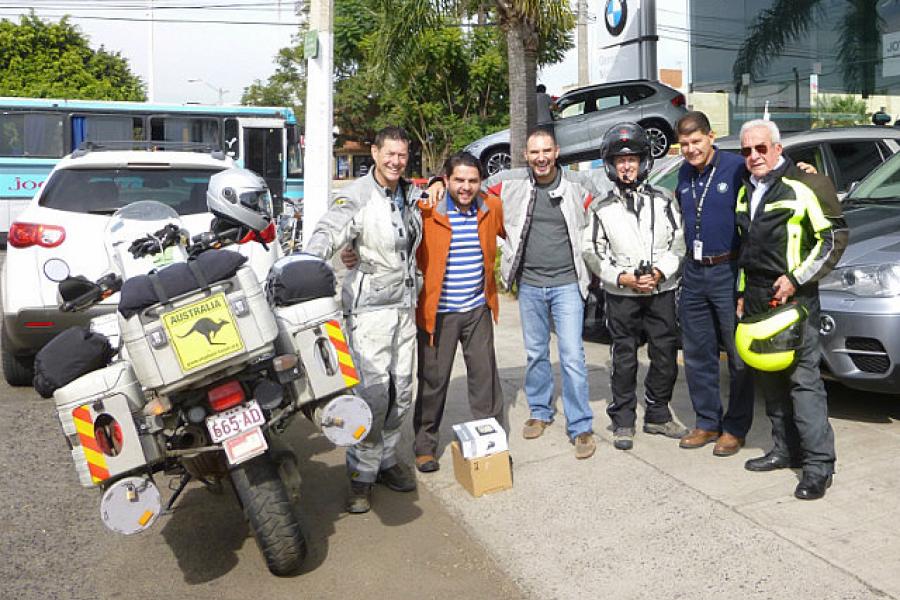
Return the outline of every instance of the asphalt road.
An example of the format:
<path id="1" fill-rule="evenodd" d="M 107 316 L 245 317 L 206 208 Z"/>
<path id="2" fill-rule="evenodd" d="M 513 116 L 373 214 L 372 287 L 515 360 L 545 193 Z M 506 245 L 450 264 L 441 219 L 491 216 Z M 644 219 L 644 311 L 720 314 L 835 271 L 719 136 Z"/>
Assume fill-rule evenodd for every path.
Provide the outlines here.
<path id="1" fill-rule="evenodd" d="M 442 507 L 425 485 L 410 494 L 399 494 L 377 485 L 371 513 L 354 517 L 342 511 L 347 486 L 342 451 L 334 447 L 301 415 L 293 420 L 285 438 L 296 455 L 302 481 L 301 498 L 297 506 L 310 548 L 303 574 L 289 579 L 269 575 L 229 484 L 218 495 L 192 483 L 179 500 L 172 515 L 161 517 L 148 531 L 128 538 L 105 529 L 99 518 L 100 491 L 80 487 L 57 417 L 53 399 L 43 399 L 30 388 L 11 388 L 0 380 L 0 599 L 35 600 L 105 600 L 118 598 L 189 599 L 305 598 L 334 599 L 414 598 L 489 597 L 499 600 L 522 597 L 520 591 L 471 536 Z M 166 500 L 172 492 L 165 488 L 178 482 L 160 475 L 156 480 Z"/>
<path id="2" fill-rule="evenodd" d="M 40 398 L 33 390 L 0 385 L 0 472 L 4 478 L 0 490 L 0 597 L 21 599 L 206 598 L 446 598 L 452 596 L 506 598 L 519 598 L 518 590 L 424 488 L 409 494 L 398 494 L 379 486 L 375 493 L 374 509 L 369 515 L 353 516 L 342 513 L 345 481 L 342 451 L 335 449 L 300 416 L 291 425 L 288 438 L 298 457 L 303 483 L 299 506 L 310 546 L 305 573 L 285 580 L 269 575 L 228 485 L 218 496 L 197 485 L 188 488 L 170 517 L 163 517 L 146 533 L 127 537 L 107 531 L 99 519 L 99 492 L 79 486 L 57 419 L 53 401 Z M 156 481 L 163 488 L 169 481 L 163 476 Z"/>

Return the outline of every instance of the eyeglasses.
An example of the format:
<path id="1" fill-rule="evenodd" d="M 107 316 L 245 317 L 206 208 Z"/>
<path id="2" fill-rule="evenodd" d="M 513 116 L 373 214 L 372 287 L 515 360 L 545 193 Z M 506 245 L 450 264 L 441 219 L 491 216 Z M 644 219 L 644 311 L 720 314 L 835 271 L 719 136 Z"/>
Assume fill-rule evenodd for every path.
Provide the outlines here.
<path id="1" fill-rule="evenodd" d="M 763 155 L 767 154 L 770 147 L 768 144 L 759 144 L 752 147 L 741 147 L 740 152 L 742 156 L 747 157 L 751 155 L 754 149 L 758 154 Z"/>

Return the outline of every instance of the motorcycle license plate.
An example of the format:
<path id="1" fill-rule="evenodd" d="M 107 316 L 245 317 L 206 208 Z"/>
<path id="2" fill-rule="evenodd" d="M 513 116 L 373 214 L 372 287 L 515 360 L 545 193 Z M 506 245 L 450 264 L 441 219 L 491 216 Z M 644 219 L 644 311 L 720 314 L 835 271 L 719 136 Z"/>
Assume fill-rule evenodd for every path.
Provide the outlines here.
<path id="1" fill-rule="evenodd" d="M 213 443 L 218 443 L 265 424 L 265 418 L 256 401 L 250 400 L 245 404 L 235 407 L 224 412 L 207 417 L 206 424 Z"/>
<path id="2" fill-rule="evenodd" d="M 182 371 L 186 372 L 213 363 L 222 358 L 243 350 L 244 345 L 225 294 L 220 292 L 198 301 L 181 307 L 162 315 L 161 319 L 174 348 Z"/>

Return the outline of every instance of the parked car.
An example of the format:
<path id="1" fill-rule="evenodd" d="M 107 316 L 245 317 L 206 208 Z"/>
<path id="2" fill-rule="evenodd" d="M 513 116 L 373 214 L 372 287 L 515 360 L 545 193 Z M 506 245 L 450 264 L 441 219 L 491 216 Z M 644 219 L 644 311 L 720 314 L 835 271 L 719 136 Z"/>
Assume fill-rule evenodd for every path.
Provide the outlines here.
<path id="1" fill-rule="evenodd" d="M 7 253 L 0 274 L 0 295 L 3 307 L 2 340 L 2 368 L 7 382 L 12 385 L 31 385 L 34 354 L 59 332 L 71 326 L 86 324 L 91 317 L 116 310 L 118 294 L 112 296 L 96 307 L 81 313 L 61 313 L 57 307 L 57 283 L 49 278 L 46 271 L 60 260 L 65 262 L 70 273 L 94 280 L 111 270 L 103 243 L 104 232 L 111 215 L 119 208 L 138 200 L 157 200 L 174 208 L 181 216 L 182 223 L 193 235 L 208 230 L 213 215 L 207 211 L 206 192 L 210 176 L 235 164 L 232 160 L 220 153 L 214 155 L 191 152 L 129 151 L 78 151 L 58 162 L 42 187 L 10 228 Z M 260 278 L 264 277 L 279 251 L 275 243 L 267 253 L 258 243 L 239 246 Z"/>
<path id="2" fill-rule="evenodd" d="M 900 150 L 900 127 L 854 126 L 816 129 L 800 132 L 782 134 L 782 144 L 786 155 L 796 162 L 805 162 L 814 166 L 822 173 L 831 177 L 841 197 L 847 193 L 854 182 L 859 182 L 870 172 Z M 671 190 L 675 188 L 679 168 L 684 160 L 679 157 L 656 166 L 650 178 L 652 184 Z M 715 140 L 720 150 L 737 153 L 741 150 L 738 136 L 727 136 Z"/>
<path id="3" fill-rule="evenodd" d="M 600 158 L 600 141 L 609 128 L 624 121 L 638 122 L 645 129 L 650 139 L 654 158 L 664 157 L 674 139 L 674 125 L 685 112 L 685 98 L 679 91 L 654 81 L 644 80 L 632 80 L 591 86 L 569 91 L 559 97 L 555 104 L 554 120 L 549 124 L 553 129 L 560 147 L 560 162 L 567 163 Z M 481 138 L 464 148 L 480 159 L 490 175 L 510 167 L 510 154 L 509 129 Z"/>
<path id="4" fill-rule="evenodd" d="M 849 245 L 836 269 L 820 282 L 822 367 L 823 376 L 858 390 L 890 394 L 900 394 L 900 155 L 895 155 L 861 182 L 843 201 L 844 213 L 850 229 Z"/>

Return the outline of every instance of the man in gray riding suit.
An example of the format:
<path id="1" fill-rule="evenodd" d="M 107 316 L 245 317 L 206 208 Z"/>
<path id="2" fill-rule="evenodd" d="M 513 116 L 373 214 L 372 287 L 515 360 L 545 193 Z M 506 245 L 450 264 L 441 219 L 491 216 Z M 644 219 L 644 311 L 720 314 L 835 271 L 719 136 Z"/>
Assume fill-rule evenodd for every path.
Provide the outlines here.
<path id="1" fill-rule="evenodd" d="M 421 239 L 422 221 L 416 202 L 421 191 L 402 177 L 408 161 L 409 137 L 400 127 L 386 127 L 377 133 L 371 151 L 375 164 L 367 175 L 335 193 L 332 206 L 318 223 L 303 251 L 327 259 L 350 243 L 360 260 L 344 277 L 341 302 L 348 319 L 351 352 L 362 379 L 357 391 L 370 407 L 373 417 L 372 427 L 367 437 L 358 445 L 348 449 L 346 457 L 350 488 L 347 510 L 351 513 L 366 513 L 370 508 L 372 486 L 377 481 L 396 491 L 412 491 L 417 486 L 411 468 L 398 462 L 397 449 L 403 419 L 411 405 L 416 337 L 415 304 L 417 295 L 415 253 Z"/>

